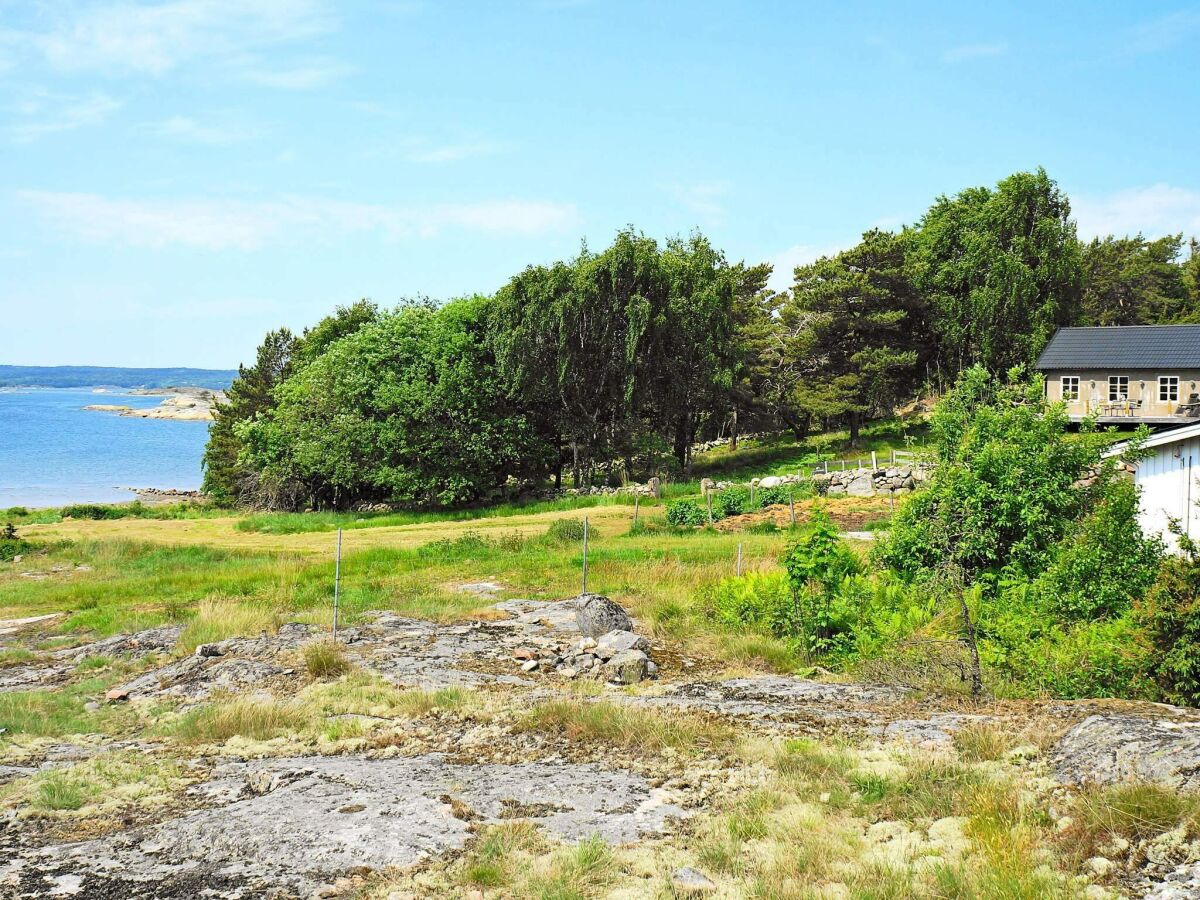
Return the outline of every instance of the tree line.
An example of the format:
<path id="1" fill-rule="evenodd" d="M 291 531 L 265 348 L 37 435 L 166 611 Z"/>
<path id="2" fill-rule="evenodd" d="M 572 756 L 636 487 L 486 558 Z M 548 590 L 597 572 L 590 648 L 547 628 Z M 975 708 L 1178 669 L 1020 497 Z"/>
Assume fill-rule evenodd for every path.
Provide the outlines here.
<path id="1" fill-rule="evenodd" d="M 870 230 L 856 247 L 796 268 L 791 291 L 769 290 L 770 265 L 732 262 L 700 233 L 659 242 L 629 227 L 598 253 L 584 245 L 574 259 L 524 268 L 495 293 L 438 304 L 419 299 L 386 311 L 366 300 L 339 309 L 299 336 L 283 328 L 267 334 L 252 365 L 243 366 L 213 424 L 204 458 L 206 490 L 220 501 L 278 508 L 335 507 L 380 501 L 442 506 L 487 500 L 508 489 L 549 480 L 585 485 L 690 468 L 692 444 L 713 435 L 785 428 L 802 437 L 813 427 L 847 426 L 854 440 L 864 419 L 885 414 L 922 390 L 940 391 L 973 365 L 995 372 L 1032 362 L 1058 326 L 1200 321 L 1200 248 L 1177 235 L 1150 241 L 1139 235 L 1079 241 L 1066 196 L 1041 169 L 936 199 L 920 221 L 896 231 Z"/>

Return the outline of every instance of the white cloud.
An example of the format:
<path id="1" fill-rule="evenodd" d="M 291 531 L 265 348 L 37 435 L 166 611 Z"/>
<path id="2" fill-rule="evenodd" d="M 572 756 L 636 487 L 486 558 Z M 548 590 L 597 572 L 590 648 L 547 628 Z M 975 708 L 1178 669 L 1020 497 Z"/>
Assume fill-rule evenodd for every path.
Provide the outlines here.
<path id="1" fill-rule="evenodd" d="M 120 102 L 103 93 L 95 93 L 82 98 L 47 93 L 39 90 L 29 93 L 25 98 L 9 107 L 15 120 L 4 129 L 11 140 L 21 143 L 27 143 L 47 135 L 76 129 L 82 127 L 100 124 L 121 106 Z"/>
<path id="2" fill-rule="evenodd" d="M 54 68 L 65 71 L 133 72 L 160 75 L 194 59 L 230 56 L 273 44 L 311 37 L 332 29 L 334 20 L 318 0 L 171 0 L 158 3 L 138 3 L 127 0 L 84 7 L 70 2 L 51 7 L 46 27 L 36 30 L 0 32 L 0 42 L 36 54 Z"/>
<path id="3" fill-rule="evenodd" d="M 769 288 L 776 291 L 790 290 L 794 283 L 794 271 L 796 267 L 809 264 L 823 257 L 832 256 L 843 250 L 856 244 L 857 240 L 850 240 L 843 243 L 823 246 L 808 244 L 796 244 L 776 254 L 768 260 L 774 269 L 768 283 Z"/>
<path id="4" fill-rule="evenodd" d="M 690 184 L 671 184 L 662 186 L 674 197 L 676 202 L 684 208 L 702 218 L 706 224 L 715 225 L 722 221 L 725 210 L 721 198 L 728 194 L 730 187 L 726 182 L 713 181 Z"/>
<path id="5" fill-rule="evenodd" d="M 1087 238 L 1132 234 L 1140 232 L 1147 237 L 1157 237 L 1173 233 L 1200 234 L 1200 191 L 1160 183 L 1148 187 L 1128 189 L 1104 196 L 1073 195 L 1072 206 L 1080 238 Z"/>
<path id="6" fill-rule="evenodd" d="M 962 45 L 951 48 L 943 52 L 941 60 L 945 63 L 954 64 L 978 59 L 998 57 L 1008 53 L 1008 44 L 1001 42 L 994 43 L 981 43 Z"/>
<path id="7" fill-rule="evenodd" d="M 405 157 L 409 162 L 434 164 L 459 161 L 470 158 L 489 155 L 502 151 L 506 146 L 498 142 L 484 141 L 467 141 L 458 143 L 451 143 L 435 146 L 427 145 L 408 153 Z"/>
<path id="8" fill-rule="evenodd" d="M 318 239 L 334 234 L 376 232 L 388 240 L 433 236 L 451 228 L 495 234 L 536 234 L 564 229 L 577 221 L 576 210 L 570 205 L 539 201 L 503 200 L 409 208 L 301 197 L 255 202 L 224 200 L 147 201 L 114 199 L 95 194 L 25 191 L 18 195 L 52 225 L 88 240 L 132 246 L 159 248 L 176 245 L 209 250 L 250 250 L 296 238 Z"/>
<path id="9" fill-rule="evenodd" d="M 203 123 L 191 117 L 177 115 L 147 126 L 149 132 L 164 138 L 189 143 L 211 146 L 226 146 L 255 138 L 261 133 L 259 129 L 227 124 Z"/>

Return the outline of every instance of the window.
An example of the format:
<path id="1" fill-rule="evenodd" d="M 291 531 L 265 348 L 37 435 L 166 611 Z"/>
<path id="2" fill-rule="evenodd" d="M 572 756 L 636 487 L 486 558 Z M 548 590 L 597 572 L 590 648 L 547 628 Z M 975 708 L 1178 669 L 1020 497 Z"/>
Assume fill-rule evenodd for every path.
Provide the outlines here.
<path id="1" fill-rule="evenodd" d="M 1064 401 L 1078 400 L 1080 396 L 1079 376 L 1064 376 L 1061 380 L 1061 399 Z"/>
<path id="2" fill-rule="evenodd" d="M 1109 376 L 1109 382 L 1108 401 L 1114 401 L 1127 400 L 1129 396 L 1129 380 L 1128 376 Z"/>
<path id="3" fill-rule="evenodd" d="M 1160 402 L 1171 402 L 1178 401 L 1179 397 L 1179 378 L 1176 376 L 1160 376 L 1158 379 L 1158 398 Z"/>

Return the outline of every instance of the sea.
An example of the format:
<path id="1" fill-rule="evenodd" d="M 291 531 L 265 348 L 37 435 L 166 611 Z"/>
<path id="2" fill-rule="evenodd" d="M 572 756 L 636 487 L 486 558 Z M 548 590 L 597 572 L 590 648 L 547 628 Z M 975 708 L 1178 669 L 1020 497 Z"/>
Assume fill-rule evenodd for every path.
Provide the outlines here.
<path id="1" fill-rule="evenodd" d="M 137 408 L 157 406 L 164 397 L 129 395 L 116 388 L 98 392 L 94 389 L 0 388 L 0 509 L 16 506 L 35 508 L 83 502 L 110 503 L 133 500 L 132 488 L 197 489 L 201 482 L 201 460 L 209 423 L 123 417 L 115 413 L 85 410 L 88 404 L 126 405 Z"/>

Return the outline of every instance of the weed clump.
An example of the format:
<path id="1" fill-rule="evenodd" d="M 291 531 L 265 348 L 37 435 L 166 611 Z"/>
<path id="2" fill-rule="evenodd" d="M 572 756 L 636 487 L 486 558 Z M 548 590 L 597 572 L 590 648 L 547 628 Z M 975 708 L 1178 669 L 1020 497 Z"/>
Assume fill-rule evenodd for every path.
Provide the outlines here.
<path id="1" fill-rule="evenodd" d="M 329 641 L 321 641 L 312 643 L 305 647 L 304 654 L 305 667 L 309 675 L 315 678 L 329 678 L 341 676 L 350 671 L 351 665 L 339 646 Z"/>

